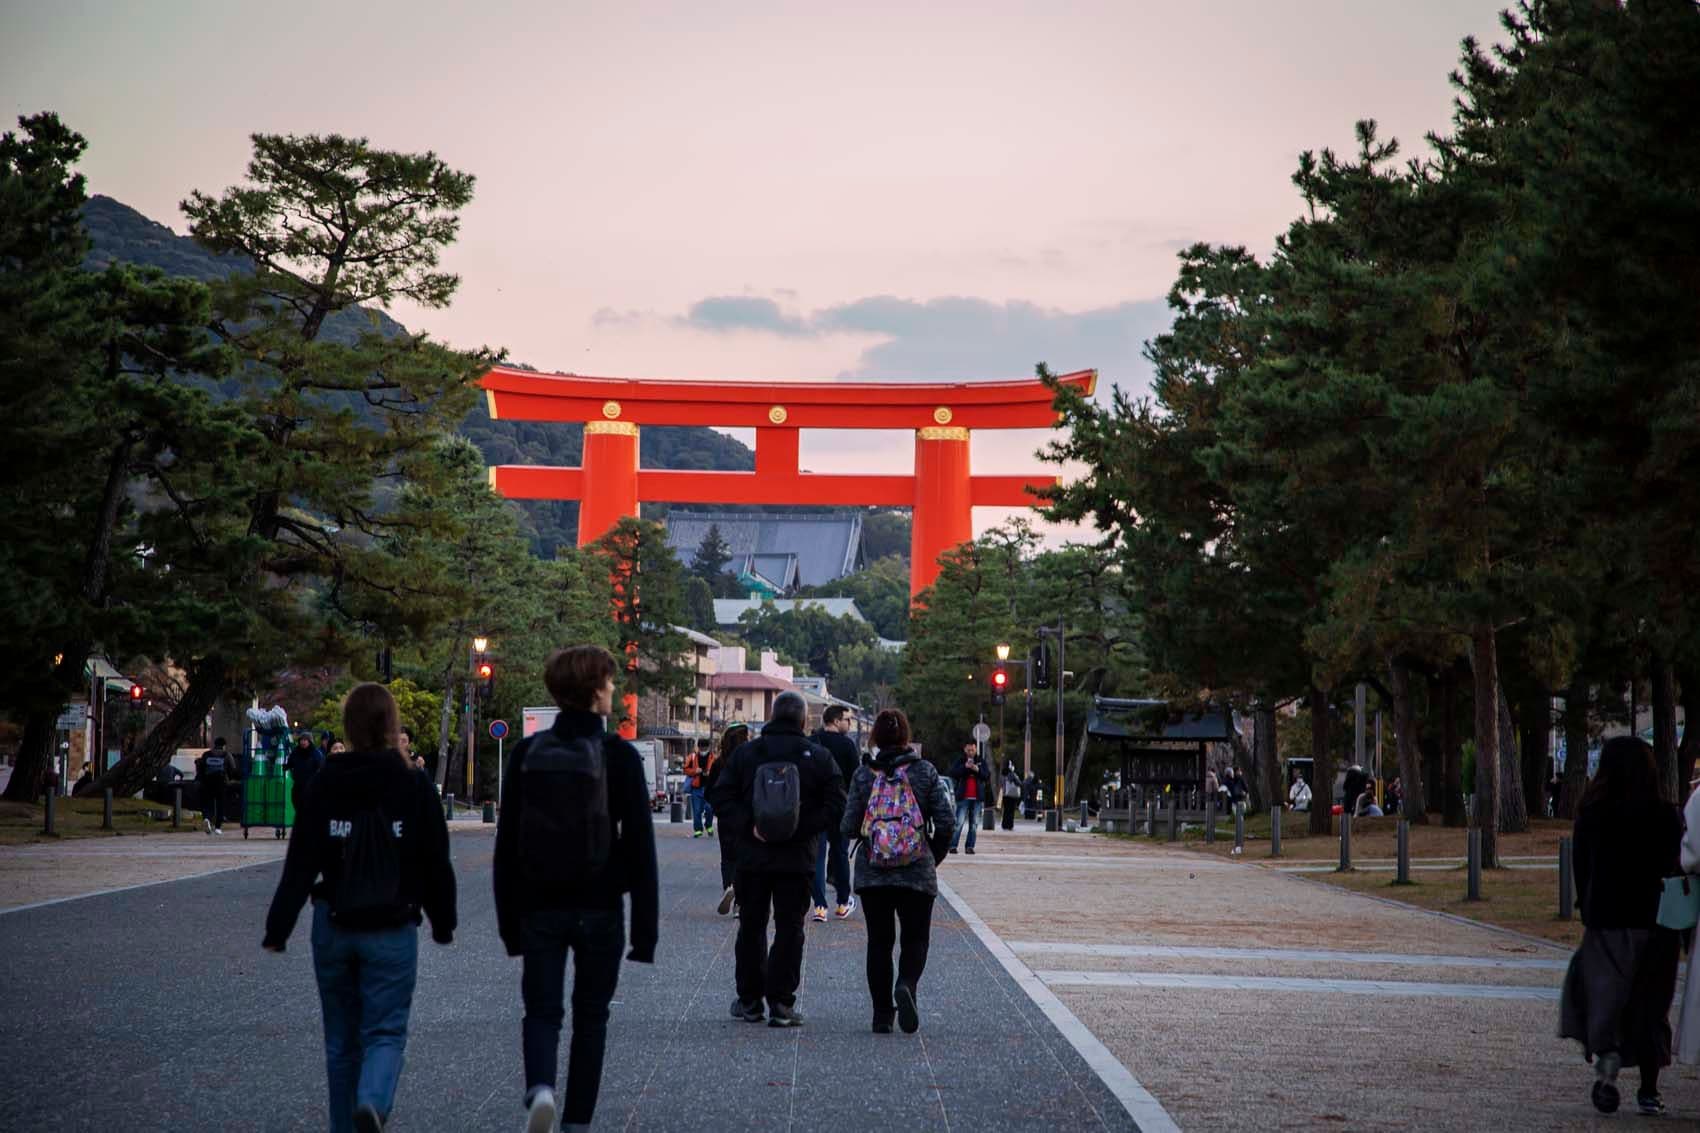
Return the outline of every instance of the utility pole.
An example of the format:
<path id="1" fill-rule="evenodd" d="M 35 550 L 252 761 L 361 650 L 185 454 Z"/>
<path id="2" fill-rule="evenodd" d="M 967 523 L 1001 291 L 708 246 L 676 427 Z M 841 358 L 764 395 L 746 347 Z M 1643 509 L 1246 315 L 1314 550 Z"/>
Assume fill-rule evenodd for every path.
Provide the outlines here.
<path id="1" fill-rule="evenodd" d="M 1058 643 L 1057 661 L 1053 672 L 1057 698 L 1057 704 L 1055 728 L 1053 809 L 1057 810 L 1060 824 L 1064 793 L 1065 763 L 1065 720 L 1064 687 L 1066 668 L 1066 623 L 1060 618 L 1056 627 L 1041 626 L 1038 631 L 1041 637 L 1055 637 Z"/>

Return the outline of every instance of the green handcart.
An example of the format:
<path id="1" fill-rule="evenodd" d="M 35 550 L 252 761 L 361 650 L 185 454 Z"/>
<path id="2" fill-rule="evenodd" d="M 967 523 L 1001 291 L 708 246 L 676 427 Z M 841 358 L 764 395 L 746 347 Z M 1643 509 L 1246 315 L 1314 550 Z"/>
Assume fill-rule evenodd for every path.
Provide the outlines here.
<path id="1" fill-rule="evenodd" d="M 285 767 L 283 755 L 255 751 L 248 761 L 248 772 L 243 781 L 241 818 L 244 838 L 248 838 L 251 829 L 258 827 L 273 827 L 275 838 L 282 839 L 295 822 L 295 810 L 292 797 L 292 777 Z"/>

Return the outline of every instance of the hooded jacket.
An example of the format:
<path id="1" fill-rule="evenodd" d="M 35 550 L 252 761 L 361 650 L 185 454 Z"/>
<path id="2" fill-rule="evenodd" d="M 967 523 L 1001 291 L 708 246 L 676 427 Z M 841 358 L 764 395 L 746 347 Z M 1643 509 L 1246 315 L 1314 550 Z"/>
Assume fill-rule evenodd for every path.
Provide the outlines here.
<path id="1" fill-rule="evenodd" d="M 283 948 L 308 897 L 333 901 L 342 875 L 343 838 L 332 835 L 334 828 L 364 812 L 379 808 L 394 823 L 399 842 L 401 892 L 411 912 L 394 926 L 421 922 L 421 911 L 430 918 L 433 938 L 441 943 L 451 942 L 456 925 L 456 888 L 444 815 L 431 782 L 393 750 L 343 753 L 329 760 L 305 790 L 286 857 L 284 869 L 267 917 L 263 944 Z"/>
<path id="2" fill-rule="evenodd" d="M 947 855 L 954 831 L 954 807 L 951 793 L 934 765 L 908 748 L 877 752 L 869 765 L 859 768 L 852 782 L 840 829 L 847 843 L 855 840 L 854 859 L 855 889 L 860 892 L 870 888 L 886 887 L 905 888 L 935 896 L 938 892 L 936 866 Z M 877 773 L 894 774 L 899 768 L 907 768 L 906 776 L 929 828 L 928 841 L 931 857 L 908 865 L 890 868 L 874 868 L 869 864 L 868 849 L 861 830 Z"/>
<path id="3" fill-rule="evenodd" d="M 658 937 L 658 872 L 648 785 L 639 753 L 630 743 L 606 732 L 601 717 L 585 710 L 561 709 L 552 728 L 524 740 L 515 748 L 504 777 L 503 805 L 497 825 L 493 873 L 498 932 L 510 955 L 521 954 L 523 916 L 527 911 L 564 908 L 622 910 L 624 893 L 632 894 L 629 959 L 652 964 Z M 601 735 L 606 762 L 609 817 L 615 826 L 610 855 L 612 867 L 597 879 L 569 892 L 547 892 L 526 877 L 520 857 L 520 833 L 527 803 L 523 774 L 526 757 L 539 743 L 571 741 Z"/>
<path id="4" fill-rule="evenodd" d="M 776 722 L 767 725 L 761 737 L 737 747 L 715 779 L 708 797 L 719 822 L 727 823 L 735 835 L 737 869 L 807 876 L 814 871 L 820 836 L 831 824 L 839 821 L 845 802 L 845 787 L 834 758 L 823 748 L 809 741 L 797 727 Z M 752 794 L 757 768 L 771 762 L 793 762 L 799 766 L 800 808 L 797 831 L 791 839 L 777 843 L 760 841 L 753 836 Z"/>

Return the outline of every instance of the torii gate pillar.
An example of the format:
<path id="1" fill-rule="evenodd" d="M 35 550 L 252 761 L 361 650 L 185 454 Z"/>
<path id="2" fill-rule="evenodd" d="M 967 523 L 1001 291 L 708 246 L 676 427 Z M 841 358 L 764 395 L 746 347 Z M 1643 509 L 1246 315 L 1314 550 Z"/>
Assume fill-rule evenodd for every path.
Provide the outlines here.
<path id="1" fill-rule="evenodd" d="M 586 483 L 594 486 L 594 491 L 585 492 L 581 498 L 578 526 L 578 545 L 582 547 L 597 540 L 614 528 L 621 519 L 639 516 L 638 468 L 639 464 L 639 426 L 623 421 L 591 421 L 584 424 L 582 465 Z"/>
<path id="2" fill-rule="evenodd" d="M 931 426 L 917 429 L 914 466 L 915 488 L 911 542 L 911 593 L 914 597 L 933 583 L 939 572 L 939 556 L 960 544 L 972 540 L 972 495 L 968 429 L 954 426 Z"/>

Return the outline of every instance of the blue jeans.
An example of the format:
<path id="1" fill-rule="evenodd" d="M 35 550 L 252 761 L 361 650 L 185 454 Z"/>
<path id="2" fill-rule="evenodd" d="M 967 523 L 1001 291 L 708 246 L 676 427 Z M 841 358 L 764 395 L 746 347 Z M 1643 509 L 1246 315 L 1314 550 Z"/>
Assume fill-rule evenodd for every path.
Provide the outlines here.
<path id="1" fill-rule="evenodd" d="M 707 801 L 703 788 L 691 788 L 690 796 L 693 801 L 692 811 L 693 815 L 693 831 L 701 831 L 713 825 L 713 810 Z"/>
<path id="2" fill-rule="evenodd" d="M 958 840 L 966 828 L 966 849 L 971 850 L 975 849 L 981 802 L 977 799 L 965 799 L 957 799 L 955 817 L 955 828 L 953 832 L 952 851 L 956 850 Z"/>
<path id="3" fill-rule="evenodd" d="M 561 1098 L 563 1123 L 590 1125 L 598 1098 L 603 1069 L 610 1004 L 615 993 L 624 944 L 623 910 L 613 909 L 556 909 L 528 911 L 523 918 L 522 1000 L 524 1005 L 522 1039 L 527 1105 L 538 1086 L 556 1087 L 559 1039 L 564 1016 L 565 968 L 570 951 L 575 966 L 571 996 L 572 1026 L 565 1093 Z"/>
<path id="4" fill-rule="evenodd" d="M 827 904 L 826 893 L 829 864 L 831 869 L 831 880 L 840 905 L 848 903 L 850 892 L 849 865 L 843 836 L 835 827 L 829 827 L 820 837 L 811 895 L 815 905 L 823 907 Z"/>
<path id="5" fill-rule="evenodd" d="M 412 924 L 389 930 L 353 932 L 331 924 L 329 904 L 315 900 L 311 938 L 315 970 L 323 1013 L 331 1133 L 351 1133 L 353 1112 L 359 1104 L 371 1104 L 386 1120 L 392 1107 L 401 1069 L 417 969 L 418 931 Z"/>

